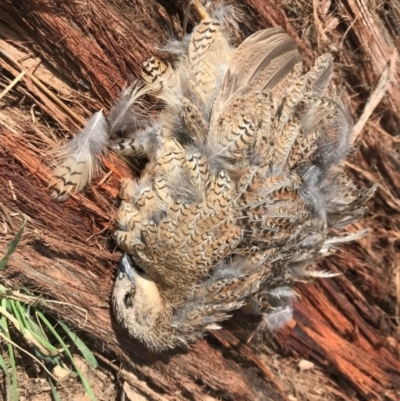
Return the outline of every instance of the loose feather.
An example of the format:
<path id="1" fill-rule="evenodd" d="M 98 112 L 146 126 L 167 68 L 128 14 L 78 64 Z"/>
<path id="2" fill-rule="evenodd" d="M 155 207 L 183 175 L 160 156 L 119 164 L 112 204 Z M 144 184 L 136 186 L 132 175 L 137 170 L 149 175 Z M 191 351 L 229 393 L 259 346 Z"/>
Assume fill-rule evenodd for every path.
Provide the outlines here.
<path id="1" fill-rule="evenodd" d="M 157 120 L 152 114 L 152 108 L 146 100 L 145 96 L 159 92 L 161 83 L 156 79 L 145 86 L 141 84 L 133 85 L 123 91 L 120 97 L 110 111 L 108 119 L 109 131 L 110 138 L 109 147 L 117 153 L 124 156 L 145 157 L 153 158 L 162 144 L 160 136 L 160 125 Z"/>
<path id="2" fill-rule="evenodd" d="M 151 107 L 144 101 L 144 96 L 151 93 L 155 90 L 155 86 L 150 85 L 135 84 L 127 88 L 122 92 L 120 97 L 111 109 L 108 118 L 110 138 L 116 135 L 125 135 L 133 132 L 139 129 L 143 129 L 147 127 L 150 120 L 148 110 Z"/>
<path id="3" fill-rule="evenodd" d="M 86 125 L 82 131 L 78 134 L 64 147 L 59 152 L 62 163 L 53 170 L 53 177 L 49 185 L 52 197 L 61 202 L 65 201 L 71 195 L 82 190 L 88 184 L 99 167 L 101 155 L 106 151 L 108 143 L 108 131 L 107 122 L 102 112 L 100 111 L 94 114 L 92 118 L 88 120 Z"/>
<path id="4" fill-rule="evenodd" d="M 291 320 L 293 316 L 293 310 L 291 305 L 287 305 L 278 307 L 270 313 L 263 315 L 263 319 L 267 326 L 271 331 L 276 331 L 287 324 Z"/>

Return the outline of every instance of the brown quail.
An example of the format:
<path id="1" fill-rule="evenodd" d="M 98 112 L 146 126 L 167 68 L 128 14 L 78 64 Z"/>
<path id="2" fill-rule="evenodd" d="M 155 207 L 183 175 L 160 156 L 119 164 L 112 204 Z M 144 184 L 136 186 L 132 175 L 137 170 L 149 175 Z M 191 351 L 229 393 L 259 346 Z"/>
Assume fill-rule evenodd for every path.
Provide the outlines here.
<path id="1" fill-rule="evenodd" d="M 343 161 L 349 148 L 351 128 L 348 116 L 331 82 L 333 64 L 331 55 L 326 54 L 317 59 L 313 68 L 305 74 L 296 45 L 281 28 L 265 29 L 250 36 L 237 48 L 231 46 L 218 20 L 206 18 L 180 44 L 179 59 L 174 67 L 154 57 L 145 63 L 143 73 L 147 85 L 126 91 L 110 113 L 108 121 L 98 112 L 89 122 L 82 134 L 72 141 L 66 162 L 56 170 L 52 188 L 54 197 L 63 200 L 86 184 L 93 172 L 79 168 L 88 159 L 91 166 L 104 148 L 105 140 L 118 153 L 134 157 L 146 156 L 149 160 L 139 180 L 126 180 L 122 183 L 115 239 L 120 248 L 126 252 L 121 260 L 112 296 L 112 302 L 117 320 L 135 338 L 157 351 L 185 345 L 201 337 L 209 329 L 214 329 L 234 311 L 246 305 L 256 314 L 262 314 L 272 327 L 278 327 L 291 318 L 292 284 L 326 274 L 309 268 L 313 262 L 349 238 L 330 235 L 333 229 L 339 229 L 361 217 L 365 210 L 364 204 L 373 192 L 359 190 L 343 170 Z M 144 95 L 154 96 L 164 107 L 155 118 L 145 111 Z"/>

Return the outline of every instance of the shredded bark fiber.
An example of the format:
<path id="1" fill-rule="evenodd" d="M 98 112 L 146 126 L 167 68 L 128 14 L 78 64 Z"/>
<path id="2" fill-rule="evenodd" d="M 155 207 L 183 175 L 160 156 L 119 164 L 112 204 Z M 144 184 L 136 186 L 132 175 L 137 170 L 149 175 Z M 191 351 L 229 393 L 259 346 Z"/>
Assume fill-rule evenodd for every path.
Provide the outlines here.
<path id="1" fill-rule="evenodd" d="M 167 41 L 171 33 L 180 37 L 185 2 L 101 0 L 80 1 L 76 0 L 3 0 L 0 4 L 0 46 L 10 57 L 0 54 L 0 94 L 21 72 L 10 56 L 27 72 L 0 100 L 0 255 L 20 225 L 24 214 L 28 217 L 28 224 L 21 244 L 0 279 L 16 289 L 25 286 L 48 298 L 64 302 L 60 304 L 44 303 L 43 307 L 75 327 L 103 353 L 116 356 L 130 372 L 121 376 L 148 400 L 397 400 L 400 396 L 399 326 L 400 284 L 400 139 L 397 132 L 400 121 L 400 72 L 396 65 L 400 28 L 400 1 L 334 0 L 313 1 L 239 0 L 232 2 L 243 10 L 238 40 L 261 28 L 280 25 L 294 38 L 308 66 L 323 52 L 334 54 L 337 85 L 342 89 L 354 120 L 358 120 L 385 70 L 389 74 L 376 99 L 385 95 L 357 137 L 356 148 L 348 163 L 349 170 L 365 185 L 375 182 L 379 185 L 366 218 L 349 228 L 349 233 L 366 227 L 371 231 L 365 238 L 345 246 L 336 254 L 320 262 L 320 268 L 342 274 L 332 279 L 319 280 L 312 285 L 297 285 L 299 296 L 292 323 L 273 335 L 255 323 L 239 313 L 219 331 L 213 333 L 187 350 L 179 350 L 161 355 L 153 355 L 119 329 L 110 311 L 109 300 L 119 254 L 110 238 L 119 180 L 132 172 L 112 155 L 105 159 L 103 173 L 84 193 L 75 196 L 62 205 L 50 199 L 47 189 L 54 150 L 80 128 L 80 122 L 99 109 L 107 110 L 123 88 L 139 76 L 142 62 L 157 51 L 153 48 Z M 62 100 L 75 115 L 68 113 L 32 82 L 29 72 Z M 297 365 L 302 358 L 314 362 L 312 371 L 302 370 Z M 199 20 L 195 12 L 191 12 L 189 28 Z"/>

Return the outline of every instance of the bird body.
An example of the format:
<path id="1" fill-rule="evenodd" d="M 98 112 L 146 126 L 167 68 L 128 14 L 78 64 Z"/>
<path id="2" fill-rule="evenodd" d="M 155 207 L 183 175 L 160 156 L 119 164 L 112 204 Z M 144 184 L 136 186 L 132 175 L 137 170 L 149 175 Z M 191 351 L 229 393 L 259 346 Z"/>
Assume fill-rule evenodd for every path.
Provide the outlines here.
<path id="1" fill-rule="evenodd" d="M 312 263 L 347 238 L 332 236 L 332 229 L 340 228 L 360 217 L 365 210 L 364 204 L 373 192 L 359 190 L 345 172 L 342 164 L 350 145 L 351 127 L 348 116 L 331 82 L 333 67 L 332 57 L 327 54 L 317 59 L 313 68 L 305 74 L 296 45 L 281 28 L 266 29 L 253 34 L 235 49 L 230 44 L 218 20 L 206 17 L 182 43 L 183 50 L 175 67 L 154 58 L 145 63 L 143 73 L 146 86 L 125 92 L 109 115 L 110 147 L 116 151 L 132 157 L 147 156 L 149 160 L 139 179 L 123 181 L 120 192 L 121 204 L 117 213 L 117 230 L 114 237 L 119 247 L 126 253 L 121 260 L 112 296 L 112 302 L 117 319 L 130 335 L 157 351 L 185 345 L 203 336 L 206 330 L 215 329 L 236 310 L 246 305 L 256 314 L 262 314 L 274 328 L 291 318 L 292 285 L 296 282 L 327 274 L 308 269 Z M 155 117 L 146 116 L 140 98 L 147 94 L 163 103 L 163 110 Z"/>

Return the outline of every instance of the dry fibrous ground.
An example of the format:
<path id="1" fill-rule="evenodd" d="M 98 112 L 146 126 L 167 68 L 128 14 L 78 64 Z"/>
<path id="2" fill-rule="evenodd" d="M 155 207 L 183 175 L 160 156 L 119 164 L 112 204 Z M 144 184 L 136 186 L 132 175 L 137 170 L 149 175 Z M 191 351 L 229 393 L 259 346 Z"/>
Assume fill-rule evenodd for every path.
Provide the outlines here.
<path id="1" fill-rule="evenodd" d="M 139 76 L 142 62 L 152 54 L 164 57 L 156 47 L 173 36 L 181 36 L 184 5 L 183 1 L 105 0 L 2 0 L 0 6 L 0 93 L 15 79 L 13 87 L 0 97 L 0 255 L 21 224 L 23 215 L 27 216 L 28 223 L 21 243 L 0 280 L 15 289 L 25 286 L 46 298 L 58 300 L 63 304 L 44 304 L 43 308 L 69 323 L 118 370 L 120 379 L 129 383 L 139 398 L 153 400 L 395 400 L 400 397 L 399 326 L 400 287 L 400 138 L 398 134 L 400 102 L 400 77 L 397 54 L 400 42 L 400 2 L 369 0 L 238 0 L 233 2 L 241 11 L 241 21 L 234 40 L 239 41 L 258 29 L 280 25 L 295 39 L 308 67 L 318 55 L 331 51 L 335 60 L 335 78 L 355 122 L 355 149 L 348 161 L 348 168 L 366 187 L 376 182 L 378 187 L 365 219 L 348 228 L 348 233 L 367 228 L 368 235 L 319 263 L 321 269 L 341 273 L 337 277 L 297 286 L 298 298 L 293 321 L 278 333 L 269 333 L 262 326 L 255 332 L 258 323 L 238 314 L 219 331 L 189 348 L 160 355 L 151 354 L 138 343 L 128 338 L 116 323 L 110 311 L 109 300 L 119 254 L 110 238 L 120 178 L 133 173 L 113 155 L 105 159 L 102 173 L 83 194 L 76 195 L 62 205 L 53 201 L 47 191 L 54 151 L 81 128 L 84 120 L 99 109 L 108 110 L 123 88 Z M 189 29 L 200 19 L 194 10 L 189 17 Z"/>

